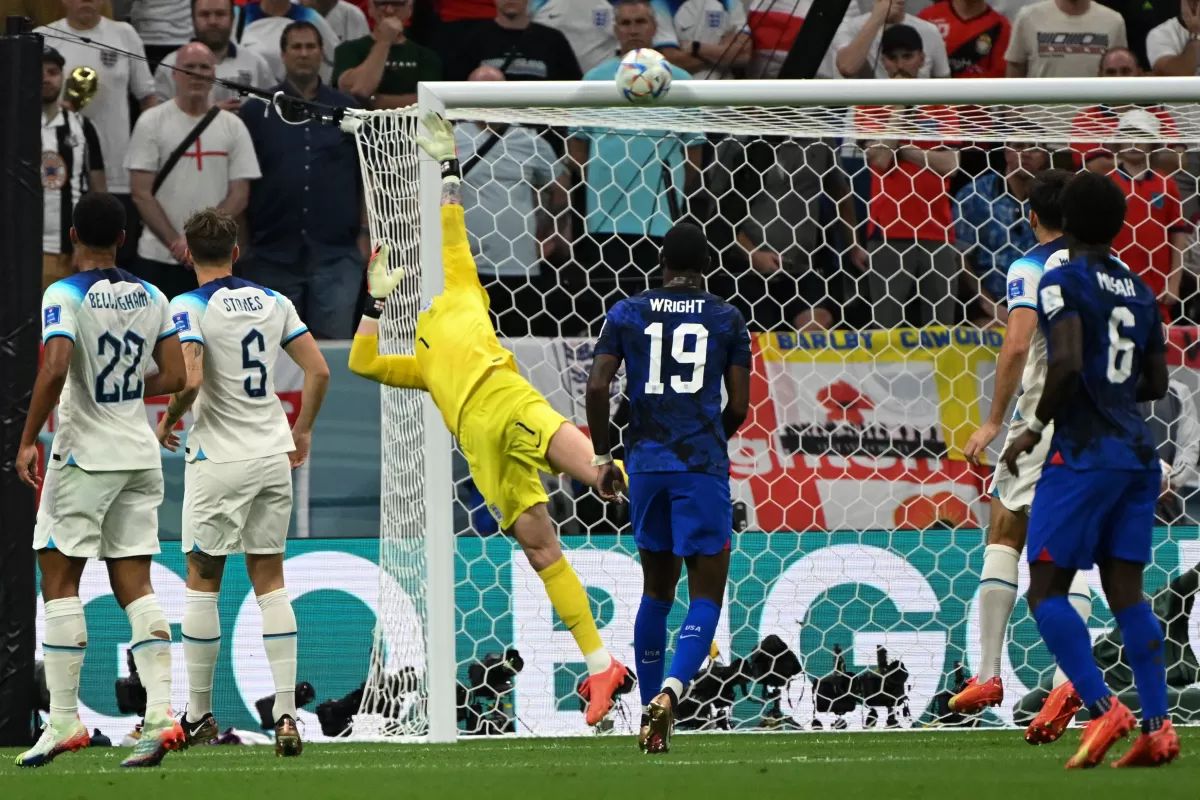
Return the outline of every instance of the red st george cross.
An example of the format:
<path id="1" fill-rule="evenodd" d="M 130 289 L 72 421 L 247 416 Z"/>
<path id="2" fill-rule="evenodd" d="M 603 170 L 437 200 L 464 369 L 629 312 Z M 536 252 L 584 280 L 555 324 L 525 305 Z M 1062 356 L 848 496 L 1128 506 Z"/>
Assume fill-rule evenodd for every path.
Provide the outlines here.
<path id="1" fill-rule="evenodd" d="M 203 151 L 201 144 L 201 137 L 197 137 L 195 144 L 195 152 L 188 151 L 182 154 L 185 157 L 192 157 L 197 159 L 197 171 L 203 171 L 203 158 L 206 156 L 217 156 L 228 157 L 227 151 Z"/>

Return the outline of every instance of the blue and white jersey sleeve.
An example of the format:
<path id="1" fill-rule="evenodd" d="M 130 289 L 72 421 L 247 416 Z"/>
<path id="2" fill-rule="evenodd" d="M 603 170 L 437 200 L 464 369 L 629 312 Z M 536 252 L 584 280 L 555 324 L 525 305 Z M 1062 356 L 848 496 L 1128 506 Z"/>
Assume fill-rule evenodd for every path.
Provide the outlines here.
<path id="1" fill-rule="evenodd" d="M 166 297 L 162 292 L 155 287 L 148 285 L 148 288 L 152 289 L 151 293 L 154 298 L 154 301 L 161 314 L 161 322 L 156 340 L 160 341 L 168 337 L 178 333 L 177 325 L 174 320 L 170 301 Z"/>
<path id="2" fill-rule="evenodd" d="M 594 355 L 612 355 L 624 361 L 625 356 L 621 338 L 621 330 L 620 319 L 625 301 L 621 301 L 607 312 L 603 325 L 594 350 Z"/>
<path id="3" fill-rule="evenodd" d="M 170 308 L 172 321 L 180 337 L 180 342 L 196 342 L 201 344 L 205 343 L 202 327 L 202 323 L 207 306 L 207 300 L 192 293 L 186 293 L 175 298 L 171 303 Z"/>
<path id="4" fill-rule="evenodd" d="M 42 338 L 43 344 L 58 335 L 75 341 L 78 331 L 77 313 L 83 299 L 83 294 L 77 287 L 65 281 L 60 281 L 51 285 L 44 293 L 42 307 Z"/>
<path id="5" fill-rule="evenodd" d="M 1072 295 L 1071 287 L 1065 271 L 1056 270 L 1046 274 L 1043 278 L 1038 292 L 1039 302 L 1039 322 L 1048 340 L 1050 329 L 1059 321 L 1078 315 L 1077 300 Z"/>
<path id="6" fill-rule="evenodd" d="M 284 317 L 284 322 L 280 346 L 285 347 L 296 338 L 308 332 L 308 328 L 300 318 L 291 300 L 282 294 L 272 292 Z"/>
<path id="7" fill-rule="evenodd" d="M 1011 264 L 1007 273 L 1006 283 L 1007 287 L 1007 304 L 1010 311 L 1016 308 L 1029 308 L 1036 311 L 1038 306 L 1038 288 L 1044 273 L 1044 266 L 1031 258 L 1023 257 L 1018 259 Z"/>

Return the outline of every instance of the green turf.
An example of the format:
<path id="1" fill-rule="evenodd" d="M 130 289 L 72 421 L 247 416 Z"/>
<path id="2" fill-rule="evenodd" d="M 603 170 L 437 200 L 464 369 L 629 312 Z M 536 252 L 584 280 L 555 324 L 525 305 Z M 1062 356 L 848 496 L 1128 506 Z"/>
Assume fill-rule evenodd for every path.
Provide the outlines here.
<path id="1" fill-rule="evenodd" d="M 788 792 L 787 797 L 887 800 L 895 798 L 953 798 L 986 799 L 1195 797 L 1200 778 L 1200 729 L 1180 730 L 1184 757 L 1164 769 L 1115 771 L 1106 767 L 1086 772 L 1064 772 L 1063 766 L 1079 736 L 1074 729 L 1057 745 L 1030 747 L 1017 732 L 945 732 L 861 734 L 679 735 L 669 756 L 641 756 L 631 737 L 470 741 L 451 746 L 395 745 L 309 745 L 301 758 L 283 761 L 268 747 L 205 747 L 169 756 L 160 769 L 128 771 L 117 768 L 127 749 L 104 748 L 68 754 L 39 770 L 21 770 L 11 764 L 17 750 L 0 750 L 0 798 L 28 799 L 115 798 L 134 800 L 149 791 L 162 798 L 359 798 L 374 797 L 580 800 L 584 798 L 728 798 L 732 800 L 766 800 L 765 791 Z M 1119 744 L 1109 755 L 1119 755 L 1127 745 Z"/>

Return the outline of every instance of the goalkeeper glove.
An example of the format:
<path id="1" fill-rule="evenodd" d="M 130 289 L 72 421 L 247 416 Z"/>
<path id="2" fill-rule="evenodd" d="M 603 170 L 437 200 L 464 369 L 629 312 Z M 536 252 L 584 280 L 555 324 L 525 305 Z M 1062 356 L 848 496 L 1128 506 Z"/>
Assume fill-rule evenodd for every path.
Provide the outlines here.
<path id="1" fill-rule="evenodd" d="M 367 279 L 368 297 L 362 314 L 372 319 L 378 320 L 382 313 L 386 297 L 395 290 L 405 274 L 401 267 L 389 272 L 388 267 L 390 251 L 389 244 L 379 243 L 375 247 L 367 268 Z"/>
<path id="2" fill-rule="evenodd" d="M 436 112 L 431 111 L 422 118 L 422 125 L 429 134 L 428 137 L 418 136 L 416 142 L 430 157 L 439 162 L 443 179 L 461 180 L 461 169 L 457 158 L 453 127 L 446 119 Z"/>

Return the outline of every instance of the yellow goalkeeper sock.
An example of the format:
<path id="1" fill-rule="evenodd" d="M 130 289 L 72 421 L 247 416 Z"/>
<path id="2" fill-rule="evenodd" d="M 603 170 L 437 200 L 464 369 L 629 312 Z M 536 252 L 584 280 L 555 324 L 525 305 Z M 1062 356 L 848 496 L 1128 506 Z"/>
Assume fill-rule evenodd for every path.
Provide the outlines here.
<path id="1" fill-rule="evenodd" d="M 586 661 L 590 674 L 597 674 L 610 668 L 611 659 L 602 642 L 592 613 L 587 595 L 578 577 L 565 557 L 537 573 L 543 581 L 548 595 L 555 610 L 572 634 Z"/>

